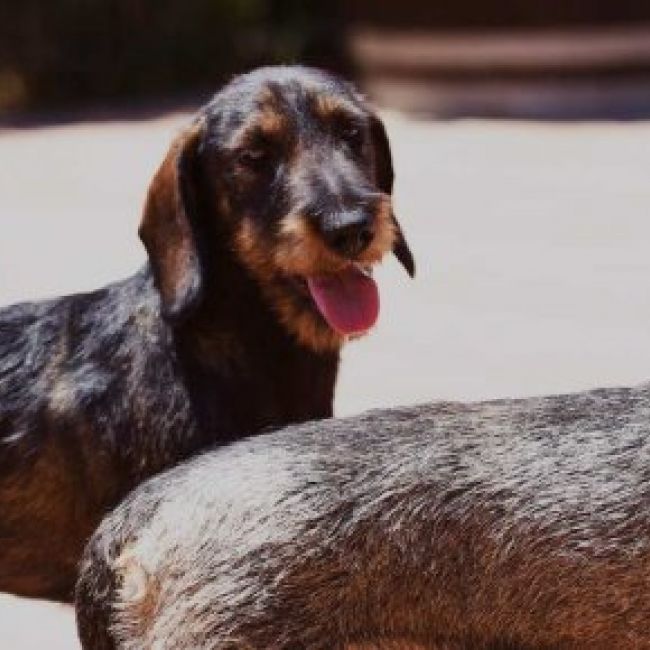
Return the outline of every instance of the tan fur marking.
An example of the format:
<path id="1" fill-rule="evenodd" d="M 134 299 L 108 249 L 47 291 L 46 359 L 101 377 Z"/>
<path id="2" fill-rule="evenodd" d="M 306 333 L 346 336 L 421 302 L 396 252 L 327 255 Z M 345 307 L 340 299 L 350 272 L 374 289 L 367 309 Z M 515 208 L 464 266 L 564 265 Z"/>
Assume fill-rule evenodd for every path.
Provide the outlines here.
<path id="1" fill-rule="evenodd" d="M 160 594 L 160 587 L 156 579 L 149 575 L 133 551 L 127 547 L 115 562 L 115 569 L 121 580 L 119 588 L 119 595 L 116 601 L 119 605 L 120 621 L 118 634 L 126 638 L 132 637 L 143 638 L 155 620 Z"/>
<path id="2" fill-rule="evenodd" d="M 332 253 L 309 225 L 304 214 L 288 214 L 281 222 L 278 242 L 274 251 L 267 251 L 260 246 L 254 223 L 248 219 L 243 219 L 235 240 L 240 257 L 259 282 L 265 296 L 284 325 L 295 334 L 300 343 L 318 351 L 339 349 L 345 339 L 319 321 L 317 316 L 297 304 L 294 298 L 281 287 L 269 280 L 279 275 L 287 277 L 296 276 L 303 278 L 315 275 L 340 272 L 349 262 Z M 380 262 L 384 255 L 391 250 L 396 236 L 392 215 L 391 198 L 386 194 L 379 200 L 375 220 L 375 236 L 370 246 L 357 260 L 360 264 L 371 265 Z"/>
<path id="3" fill-rule="evenodd" d="M 254 123 L 264 134 L 271 135 L 280 135 L 284 133 L 287 126 L 286 117 L 272 109 L 264 108 L 257 117 Z"/>
<path id="4" fill-rule="evenodd" d="M 326 120 L 337 114 L 345 112 L 347 107 L 338 97 L 330 95 L 319 94 L 314 97 L 314 108 L 317 115 L 321 119 Z"/>
<path id="5" fill-rule="evenodd" d="M 300 343 L 317 351 L 338 350 L 343 342 L 343 337 L 318 321 L 316 316 L 298 305 L 293 297 L 281 286 L 268 281 L 276 276 L 299 275 L 303 276 L 316 273 L 317 267 L 314 263 L 314 257 L 304 248 L 302 248 L 304 260 L 300 270 L 292 269 L 278 265 L 278 251 L 270 255 L 257 244 L 258 238 L 255 233 L 253 222 L 244 218 L 236 236 L 236 244 L 240 257 L 258 281 L 263 293 L 285 327 L 294 334 Z M 287 254 L 291 247 L 285 247 Z"/>
<path id="6" fill-rule="evenodd" d="M 306 218 L 302 215 L 290 215 L 282 221 L 280 229 L 280 240 L 273 255 L 275 265 L 287 274 L 306 276 L 320 274 L 340 272 L 349 262 L 331 252 L 308 224 Z"/>

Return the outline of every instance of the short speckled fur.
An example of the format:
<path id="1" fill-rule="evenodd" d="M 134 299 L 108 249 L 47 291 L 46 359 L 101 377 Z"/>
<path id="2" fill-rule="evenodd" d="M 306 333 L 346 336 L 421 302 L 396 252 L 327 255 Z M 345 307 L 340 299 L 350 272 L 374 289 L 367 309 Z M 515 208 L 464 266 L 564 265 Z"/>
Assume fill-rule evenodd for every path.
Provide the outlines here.
<path id="1" fill-rule="evenodd" d="M 317 234 L 320 220 L 333 219 L 345 205 L 375 213 L 376 239 L 356 261 L 374 263 L 393 248 L 412 274 L 414 264 L 389 205 L 393 179 L 389 147 L 381 122 L 349 84 L 318 70 L 296 67 L 261 69 L 239 77 L 223 88 L 177 137 L 151 183 L 140 229 L 150 262 L 134 276 L 93 293 L 70 296 L 37 304 L 19 304 L 0 311 L 0 590 L 31 596 L 70 599 L 82 547 L 104 513 L 140 481 L 204 448 L 289 423 L 330 416 L 342 337 L 330 328 L 290 273 L 328 273 L 336 264 L 353 263 L 328 250 Z M 359 130 L 354 143 L 349 143 L 337 120 L 352 112 Z M 296 223 L 297 215 L 309 223 L 309 236 L 285 232 L 284 222 Z M 336 116 L 322 115 L 319 98 L 325 94 Z M 287 246 L 302 268 L 291 268 Z M 328 183 L 319 183 L 320 173 L 327 175 Z M 240 233 L 249 233 L 244 247 Z"/>
<path id="2" fill-rule="evenodd" d="M 298 425 L 211 452 L 145 483 L 104 520 L 85 553 L 77 595 L 78 619 L 84 650 L 204 650 L 211 649 L 319 650 L 344 648 L 398 650 L 643 650 L 650 646 L 650 383 L 635 388 L 605 389 L 570 395 L 476 403 L 442 403 L 372 412 L 357 417 Z"/>

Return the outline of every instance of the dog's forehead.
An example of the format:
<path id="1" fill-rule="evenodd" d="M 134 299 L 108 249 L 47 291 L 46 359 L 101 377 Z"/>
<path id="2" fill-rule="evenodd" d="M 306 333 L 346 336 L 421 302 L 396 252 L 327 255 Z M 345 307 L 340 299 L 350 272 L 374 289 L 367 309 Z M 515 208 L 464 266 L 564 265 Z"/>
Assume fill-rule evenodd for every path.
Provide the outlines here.
<path id="1" fill-rule="evenodd" d="M 348 84 L 326 73 L 302 68 L 269 68 L 237 78 L 218 93 L 206 108 L 206 115 L 211 135 L 218 136 L 223 145 L 240 138 L 242 132 L 253 128 L 270 134 L 295 133 L 316 124 L 322 124 L 342 116 L 364 119 L 368 111 L 361 96 Z"/>

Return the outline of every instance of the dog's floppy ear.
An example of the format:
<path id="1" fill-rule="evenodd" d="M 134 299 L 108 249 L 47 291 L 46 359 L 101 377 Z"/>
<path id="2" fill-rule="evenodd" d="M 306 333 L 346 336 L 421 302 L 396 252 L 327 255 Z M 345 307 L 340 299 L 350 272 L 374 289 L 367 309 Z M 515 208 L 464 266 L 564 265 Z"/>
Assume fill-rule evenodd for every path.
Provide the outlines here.
<path id="1" fill-rule="evenodd" d="M 199 302 L 203 287 L 202 271 L 195 231 L 197 204 L 197 152 L 203 135 L 203 120 L 198 120 L 175 139 L 153 179 L 149 189 L 139 230 L 139 234 L 148 254 L 156 285 L 160 294 L 163 315 L 173 323 L 182 320 Z"/>
<path id="2" fill-rule="evenodd" d="M 377 116 L 371 115 L 371 134 L 375 155 L 375 172 L 378 186 L 385 194 L 392 194 L 394 175 L 389 140 L 383 123 Z M 410 276 L 415 277 L 415 261 L 404 236 L 403 231 L 394 214 L 392 216 L 396 232 L 396 238 L 393 248 L 394 254 Z"/>

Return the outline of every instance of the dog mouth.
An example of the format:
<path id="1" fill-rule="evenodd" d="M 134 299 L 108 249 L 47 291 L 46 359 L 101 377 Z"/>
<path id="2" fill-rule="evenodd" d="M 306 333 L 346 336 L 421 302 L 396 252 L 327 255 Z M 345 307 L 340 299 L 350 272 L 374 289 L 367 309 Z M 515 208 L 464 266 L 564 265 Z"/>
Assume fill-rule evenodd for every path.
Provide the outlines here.
<path id="1" fill-rule="evenodd" d="M 347 336 L 360 335 L 366 332 L 374 326 L 379 314 L 379 293 L 370 268 L 357 263 L 351 262 L 337 272 L 311 275 L 299 278 L 299 284 L 308 292 L 315 307 L 330 327 L 339 334 Z"/>

